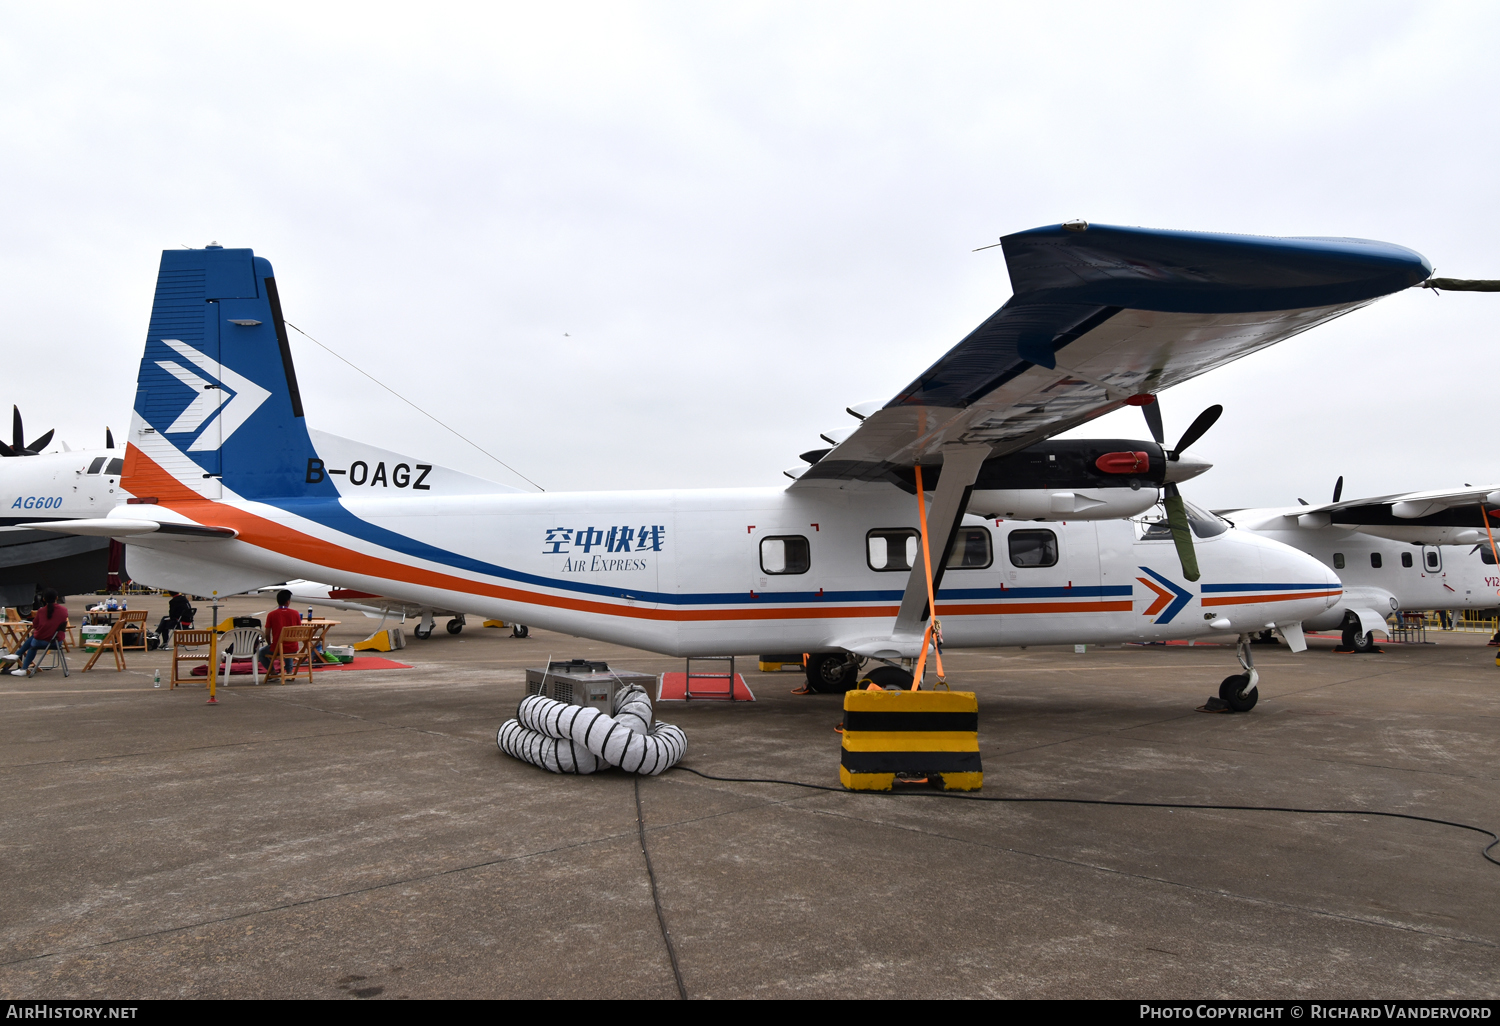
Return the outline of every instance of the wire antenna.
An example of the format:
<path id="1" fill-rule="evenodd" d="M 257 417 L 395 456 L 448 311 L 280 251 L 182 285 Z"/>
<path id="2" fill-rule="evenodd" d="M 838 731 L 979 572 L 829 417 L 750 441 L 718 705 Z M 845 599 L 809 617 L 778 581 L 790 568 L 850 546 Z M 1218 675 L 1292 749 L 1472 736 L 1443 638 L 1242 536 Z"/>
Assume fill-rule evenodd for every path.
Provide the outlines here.
<path id="1" fill-rule="evenodd" d="M 545 489 L 454 428 L 429 413 L 333 350 L 290 322 L 283 319 L 285 323 L 318 346 L 423 415 L 448 431 L 541 492 L 545 492 Z"/>

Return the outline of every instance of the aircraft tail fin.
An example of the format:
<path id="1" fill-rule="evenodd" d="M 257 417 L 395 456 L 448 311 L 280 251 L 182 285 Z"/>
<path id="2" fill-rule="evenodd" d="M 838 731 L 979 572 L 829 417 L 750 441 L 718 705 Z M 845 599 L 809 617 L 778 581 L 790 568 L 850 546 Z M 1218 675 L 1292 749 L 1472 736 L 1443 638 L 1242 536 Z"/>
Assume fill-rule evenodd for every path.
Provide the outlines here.
<path id="1" fill-rule="evenodd" d="M 221 498 L 227 493 L 247 498 L 335 496 L 332 484 L 325 478 L 314 481 L 305 469 L 315 454 L 304 422 L 301 398 L 271 264 L 248 249 L 211 248 L 163 251 L 144 353 L 140 364 L 123 486 L 138 495 L 160 487 L 162 473 L 204 498 Z"/>
<path id="2" fill-rule="evenodd" d="M 336 500 L 341 496 L 473 494 L 517 489 L 308 428 L 272 266 L 249 249 L 211 248 L 163 251 L 146 344 L 140 367 L 121 487 L 139 498 L 157 497 L 158 501 L 243 498 L 281 505 L 307 499 Z"/>

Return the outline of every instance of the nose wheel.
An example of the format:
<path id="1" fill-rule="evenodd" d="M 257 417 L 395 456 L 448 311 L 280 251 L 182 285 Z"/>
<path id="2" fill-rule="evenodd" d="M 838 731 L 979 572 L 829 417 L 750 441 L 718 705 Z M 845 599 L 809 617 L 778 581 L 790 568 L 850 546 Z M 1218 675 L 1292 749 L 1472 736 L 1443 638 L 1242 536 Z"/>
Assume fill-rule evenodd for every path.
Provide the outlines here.
<path id="1" fill-rule="evenodd" d="M 1236 655 L 1244 672 L 1226 677 L 1220 684 L 1218 696 L 1219 707 L 1215 708 L 1212 702 L 1206 708 L 1210 711 L 1220 711 L 1247 712 L 1254 708 L 1258 701 L 1258 672 L 1254 669 L 1250 646 L 1254 642 L 1251 634 L 1241 634 L 1236 646 Z"/>

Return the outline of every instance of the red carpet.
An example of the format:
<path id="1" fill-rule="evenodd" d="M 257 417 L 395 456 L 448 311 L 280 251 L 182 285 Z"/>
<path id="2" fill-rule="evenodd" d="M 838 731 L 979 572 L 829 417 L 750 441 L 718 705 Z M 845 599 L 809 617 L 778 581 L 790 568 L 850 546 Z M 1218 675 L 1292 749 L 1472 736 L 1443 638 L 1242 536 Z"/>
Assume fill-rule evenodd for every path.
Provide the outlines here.
<path id="1" fill-rule="evenodd" d="M 694 693 L 691 701 L 707 700 L 725 702 L 729 701 L 727 677 L 702 677 L 694 675 Z M 686 674 L 682 672 L 663 673 L 658 701 L 686 701 Z M 736 673 L 734 680 L 734 700 L 752 702 L 756 700 L 740 674 Z"/>
<path id="2" fill-rule="evenodd" d="M 386 658 L 370 656 L 356 656 L 352 663 L 342 664 L 314 664 L 313 668 L 315 672 L 330 670 L 372 670 L 395 669 L 408 669 L 412 667 L 408 664 L 403 664 Z"/>

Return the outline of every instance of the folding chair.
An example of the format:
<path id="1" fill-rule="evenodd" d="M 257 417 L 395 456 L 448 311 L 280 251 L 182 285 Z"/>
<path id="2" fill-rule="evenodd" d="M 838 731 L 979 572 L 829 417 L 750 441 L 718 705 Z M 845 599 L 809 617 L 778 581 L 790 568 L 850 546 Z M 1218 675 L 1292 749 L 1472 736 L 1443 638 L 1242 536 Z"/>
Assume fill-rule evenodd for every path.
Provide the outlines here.
<path id="1" fill-rule="evenodd" d="M 259 649 L 265 640 L 259 628 L 251 627 L 243 627 L 233 629 L 221 636 L 218 655 L 219 669 L 222 673 L 222 685 L 228 685 L 234 659 L 247 657 L 251 660 L 254 685 L 260 684 L 260 675 L 257 654 Z"/>
<path id="2" fill-rule="evenodd" d="M 123 612 L 116 621 L 84 667 L 83 672 L 89 671 L 107 648 L 113 653 L 117 671 L 127 669 L 124 654 L 123 635 L 127 628 L 144 631 L 147 612 L 143 610 Z"/>
<path id="3" fill-rule="evenodd" d="M 283 627 L 272 655 L 272 667 L 266 678 L 269 684 L 272 674 L 276 674 L 279 683 L 287 683 L 286 676 L 285 661 L 290 658 L 293 662 L 291 676 L 294 681 L 304 665 L 306 666 L 308 684 L 312 682 L 312 643 L 319 635 L 321 628 L 316 625 L 303 625 Z M 297 651 L 289 655 L 284 652 L 289 643 L 297 643 Z"/>
<path id="4" fill-rule="evenodd" d="M 216 634 L 213 630 L 179 629 L 173 631 L 174 642 L 170 684 L 171 689 L 180 684 L 196 684 L 190 669 L 185 673 L 179 670 L 185 664 L 205 663 L 210 674 L 216 672 L 216 660 L 215 656 Z"/>
<path id="5" fill-rule="evenodd" d="M 144 610 L 122 612 L 121 621 L 129 620 L 138 624 L 138 628 L 126 628 L 122 635 L 122 649 L 130 650 L 148 651 L 147 632 L 148 612 Z"/>
<path id="6" fill-rule="evenodd" d="M 70 676 L 70 670 L 67 663 L 65 651 L 66 646 L 61 630 L 58 635 L 54 637 L 43 652 L 33 663 L 33 668 L 38 671 L 50 669 L 62 668 L 64 677 Z M 52 665 L 46 665 L 45 661 L 50 653 L 53 657 Z"/>

